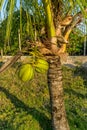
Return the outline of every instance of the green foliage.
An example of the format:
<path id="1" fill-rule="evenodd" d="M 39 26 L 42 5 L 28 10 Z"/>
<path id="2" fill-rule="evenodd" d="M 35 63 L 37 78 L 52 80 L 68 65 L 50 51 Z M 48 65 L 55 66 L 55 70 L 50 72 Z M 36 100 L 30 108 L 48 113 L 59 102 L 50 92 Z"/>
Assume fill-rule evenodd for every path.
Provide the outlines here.
<path id="1" fill-rule="evenodd" d="M 5 42 L 8 42 L 10 37 L 12 24 L 13 13 L 14 11 L 15 0 L 11 0 L 10 3 L 9 9 L 9 13 L 7 21 L 6 33 Z"/>
<path id="2" fill-rule="evenodd" d="M 80 31 L 81 30 L 77 30 L 75 31 L 70 34 L 69 43 L 67 46 L 67 52 L 71 55 L 83 55 L 84 41 L 84 37 L 82 37 L 82 35 Z"/>
<path id="3" fill-rule="evenodd" d="M 44 10 L 42 4 L 42 2 L 41 1 L 38 5 L 38 1 L 34 0 L 30 1 L 21 1 L 21 7 L 18 8 L 18 9 L 14 6 L 16 6 L 16 1 L 12 0 L 14 1 L 7 1 L 6 11 L 7 11 L 6 14 L 5 18 L 2 22 L 1 20 L 0 27 L 0 46 L 5 49 L 5 54 L 11 54 L 9 55 L 16 53 L 16 52 L 19 48 L 18 29 L 19 31 L 20 29 L 21 41 L 21 45 L 23 45 L 24 41 L 25 40 L 27 36 L 31 38 L 33 41 L 38 39 L 40 36 L 42 26 L 44 26 Z M 10 49 L 6 49 L 9 48 L 6 46 L 10 46 Z"/>
<path id="4" fill-rule="evenodd" d="M 16 4 L 17 0 L 11 0 L 4 2 L 6 0 L 2 0 L 1 2 L 0 0 L 0 9 L 2 9 L 4 3 L 5 9 L 4 7 L 5 14 L 6 12 L 5 18 L 0 24 L 0 46 L 1 48 L 5 48 L 6 46 L 5 54 L 12 54 L 12 55 L 17 52 L 19 48 L 18 43 L 19 43 L 18 38 L 18 30 L 20 30 L 21 38 L 21 42 L 22 46 L 25 38 L 25 37 L 30 36 L 33 41 L 39 39 L 41 35 L 41 29 L 46 26 L 46 22 L 50 24 L 52 23 L 52 20 L 51 15 L 52 14 L 48 13 L 47 14 L 49 18 L 47 22 L 46 19 L 46 13 L 44 10 L 42 1 L 36 0 L 22 0 L 20 3 L 20 8 L 19 6 L 17 11 Z M 77 13 L 80 9 L 83 13 L 85 17 L 84 7 L 85 9 L 87 6 L 86 2 L 82 0 L 79 2 L 78 0 L 74 1 L 72 0 L 54 1 L 52 0 L 53 9 L 55 13 L 54 12 L 55 17 L 57 12 L 56 8 L 59 7 L 58 10 L 58 11 L 61 16 L 61 18 L 63 18 L 67 15 L 65 14 L 69 15 Z M 77 41 L 76 42 L 74 41 L 78 39 L 74 39 L 73 38 L 74 42 L 73 44 L 72 41 L 69 47 L 70 48 L 68 52 L 72 55 L 83 53 L 79 51 L 81 50 L 82 51 L 82 44 L 76 45 Z M 56 30 L 51 26 L 49 26 L 46 33 L 47 33 L 49 29 L 53 36 L 55 32 L 55 31 L 52 30 Z M 11 47 L 6 47 L 9 46 Z M 59 6 L 60 4 L 60 8 Z M 49 10 L 47 11 L 49 12 Z M 51 23 L 50 21 L 51 19 Z M 56 21 L 55 19 L 54 21 Z M 4 43 L 5 42 L 7 43 Z M 10 49 L 7 49 L 8 48 Z"/>
<path id="5" fill-rule="evenodd" d="M 4 42 L 6 31 L 6 20 L 2 20 L 4 21 L 0 24 L 0 48 L 3 48 L 4 46 Z"/>

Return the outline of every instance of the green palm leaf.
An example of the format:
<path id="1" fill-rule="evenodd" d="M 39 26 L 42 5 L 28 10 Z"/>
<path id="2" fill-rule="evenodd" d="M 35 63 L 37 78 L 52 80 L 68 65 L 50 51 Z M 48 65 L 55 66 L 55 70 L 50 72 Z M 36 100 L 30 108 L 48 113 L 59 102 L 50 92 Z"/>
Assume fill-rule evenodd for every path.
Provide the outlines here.
<path id="1" fill-rule="evenodd" d="M 5 42 L 9 42 L 8 41 L 10 37 L 11 30 L 12 22 L 13 12 L 14 10 L 15 0 L 11 0 L 10 3 L 9 11 L 7 23 L 6 32 Z"/>

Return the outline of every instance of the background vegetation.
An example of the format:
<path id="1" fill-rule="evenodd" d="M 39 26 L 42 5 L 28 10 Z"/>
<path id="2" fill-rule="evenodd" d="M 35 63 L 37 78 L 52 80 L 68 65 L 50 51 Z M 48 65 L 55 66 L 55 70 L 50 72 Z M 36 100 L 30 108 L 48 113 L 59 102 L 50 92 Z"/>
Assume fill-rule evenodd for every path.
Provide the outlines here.
<path id="1" fill-rule="evenodd" d="M 3 18 L 0 17 L 0 50 L 3 49 L 4 53 L 4 55 L 14 55 L 19 49 L 20 51 L 20 46 L 21 46 L 22 49 L 27 37 L 34 41 L 41 39 L 42 39 L 46 36 L 44 35 L 42 35 L 42 28 L 45 27 L 45 14 L 43 6 L 42 1 L 33 0 L 32 2 L 30 1 L 24 0 L 20 1 L 21 2 L 15 1 L 14 5 L 14 9 L 11 4 L 11 2 L 7 2 L 7 5 L 4 1 L 4 7 L 2 11 L 3 12 Z M 84 35 L 87 34 L 86 32 L 87 30 L 85 24 L 81 24 L 79 27 L 75 27 L 72 32 L 70 36 L 69 43 L 68 47 L 67 45 L 67 50 L 70 55 L 83 55 L 84 43 Z M 63 12 L 62 15 L 63 15 L 62 17 L 67 14 L 71 15 L 74 14 L 79 11 L 79 7 L 77 3 L 74 2 L 74 3 L 70 1 L 72 0 L 67 0 L 65 1 L 60 1 L 61 5 L 60 9 L 60 13 L 62 9 Z M 19 31 L 20 33 L 20 43 L 19 42 Z M 84 7 L 84 1 L 82 6 Z M 64 9 L 63 7 L 64 5 Z"/>

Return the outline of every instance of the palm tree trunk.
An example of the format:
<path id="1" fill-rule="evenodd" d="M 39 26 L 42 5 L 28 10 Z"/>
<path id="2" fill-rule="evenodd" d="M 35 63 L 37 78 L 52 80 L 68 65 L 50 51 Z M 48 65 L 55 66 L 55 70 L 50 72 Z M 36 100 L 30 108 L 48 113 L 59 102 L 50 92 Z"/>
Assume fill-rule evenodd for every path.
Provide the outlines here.
<path id="1" fill-rule="evenodd" d="M 62 74 L 61 65 L 60 58 L 57 56 L 53 56 L 49 58 L 48 59 L 49 64 L 48 77 L 48 84 L 50 96 L 51 107 L 52 111 L 51 109 L 52 113 L 51 112 L 52 116 L 52 126 L 53 130 L 70 130 L 68 124 L 68 122 L 66 118 L 66 114 L 64 104 L 64 100 L 63 96 L 64 96 L 63 92 L 62 81 Z"/>

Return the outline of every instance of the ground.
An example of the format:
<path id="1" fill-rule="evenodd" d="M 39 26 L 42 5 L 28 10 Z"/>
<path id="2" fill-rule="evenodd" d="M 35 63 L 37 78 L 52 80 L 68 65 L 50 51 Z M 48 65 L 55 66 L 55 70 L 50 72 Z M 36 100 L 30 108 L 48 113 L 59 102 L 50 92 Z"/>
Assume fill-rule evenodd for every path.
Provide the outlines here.
<path id="1" fill-rule="evenodd" d="M 52 130 L 51 127 L 50 114 L 50 110 L 49 95 L 47 83 L 47 77 L 45 73 L 44 75 L 35 73 L 35 78 L 31 81 L 23 83 L 18 77 L 18 70 L 19 62 L 12 67 L 5 72 L 1 74 L 0 75 L 0 130 Z M 87 130 L 87 79 L 86 70 L 80 67 L 71 68 L 66 66 L 63 66 L 63 80 L 64 94 L 67 116 L 71 130 Z"/>

